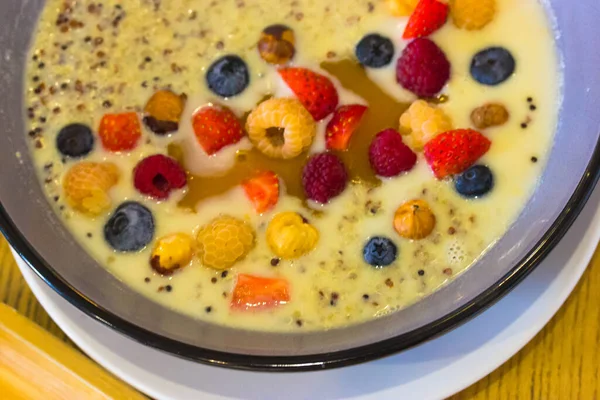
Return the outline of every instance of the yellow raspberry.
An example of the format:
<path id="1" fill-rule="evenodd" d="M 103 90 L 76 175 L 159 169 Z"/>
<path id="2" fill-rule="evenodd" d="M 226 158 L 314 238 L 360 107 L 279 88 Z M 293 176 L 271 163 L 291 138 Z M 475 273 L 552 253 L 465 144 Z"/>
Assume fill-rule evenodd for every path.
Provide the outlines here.
<path id="1" fill-rule="evenodd" d="M 493 20 L 496 12 L 496 0 L 451 0 L 450 5 L 451 15 L 455 26 L 462 29 L 471 30 L 480 30 L 482 29 Z"/>
<path id="2" fill-rule="evenodd" d="M 65 175 L 63 182 L 63 186 L 64 194 L 68 204 L 74 209 L 89 216 L 96 216 L 110 208 L 112 202 L 108 192 L 118 182 L 120 175 L 118 168 L 115 164 L 109 163 L 82 162 L 73 166 Z"/>
<path id="3" fill-rule="evenodd" d="M 413 13 L 419 1 L 420 0 L 386 0 L 386 4 L 391 14 L 398 17 L 409 16 Z"/>
<path id="4" fill-rule="evenodd" d="M 215 269 L 221 270 L 229 268 L 246 256 L 254 246 L 255 240 L 255 232 L 247 223 L 242 220 L 226 215 L 222 215 L 213 220 L 208 224 L 202 227 L 197 235 L 198 253 L 201 260 L 204 265 Z"/>
<path id="5" fill-rule="evenodd" d="M 266 155 L 273 158 L 291 159 L 299 155 L 310 147 L 316 134 L 316 124 L 311 115 L 298 99 L 286 98 L 272 98 L 261 103 L 247 118 L 246 128 L 249 138 L 258 149 Z"/>
<path id="6" fill-rule="evenodd" d="M 271 221 L 267 229 L 266 235 L 267 241 L 272 251 L 279 257 L 285 259 L 293 259 L 301 257 L 311 251 L 316 245 L 319 239 L 319 231 L 309 223 L 300 214 L 293 212 L 284 212 L 275 216 Z"/>
<path id="7" fill-rule="evenodd" d="M 152 252 L 150 263 L 153 269 L 163 275 L 169 275 L 177 270 L 186 266 L 190 263 L 194 254 L 195 244 L 192 237 L 183 233 L 175 233 L 163 237 L 157 241 Z"/>
<path id="8" fill-rule="evenodd" d="M 413 102 L 406 112 L 400 117 L 400 130 L 403 135 L 409 135 L 407 142 L 412 148 L 418 151 L 422 149 L 425 144 L 439 134 L 447 131 L 452 130 L 452 123 L 450 118 L 445 114 L 443 110 L 427 103 L 423 100 L 418 100 Z"/>

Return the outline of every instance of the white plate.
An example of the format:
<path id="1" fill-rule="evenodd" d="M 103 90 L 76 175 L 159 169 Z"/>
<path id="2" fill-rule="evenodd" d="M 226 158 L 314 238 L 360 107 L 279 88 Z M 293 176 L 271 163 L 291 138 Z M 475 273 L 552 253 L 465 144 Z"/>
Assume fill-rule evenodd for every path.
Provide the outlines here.
<path id="1" fill-rule="evenodd" d="M 53 319 L 79 347 L 103 366 L 141 391 L 157 399 L 325 399 L 351 398 L 356 399 L 443 399 L 463 389 L 490 373 L 513 355 L 538 333 L 561 306 L 580 278 L 593 254 L 600 237 L 600 191 L 596 189 L 586 208 L 563 240 L 543 263 L 517 288 L 494 306 L 481 315 L 446 335 L 403 353 L 367 364 L 328 371 L 283 374 L 242 372 L 196 364 L 141 345 L 115 332 L 81 313 L 56 294 L 17 257 L 20 268 L 36 296 Z"/>

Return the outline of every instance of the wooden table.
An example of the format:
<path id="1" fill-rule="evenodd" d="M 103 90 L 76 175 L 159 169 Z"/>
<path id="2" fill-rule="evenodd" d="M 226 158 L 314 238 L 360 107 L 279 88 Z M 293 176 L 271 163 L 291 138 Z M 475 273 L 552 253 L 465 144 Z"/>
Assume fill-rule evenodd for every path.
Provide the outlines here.
<path id="1" fill-rule="evenodd" d="M 600 399 L 600 294 L 600 250 L 599 248 L 583 278 L 565 305 L 545 328 L 521 351 L 493 373 L 452 398 L 452 400 L 514 399 L 525 400 Z M 4 239 L 0 236 L 0 301 L 8 304 L 58 337 L 70 343 L 68 339 L 52 321 L 39 304 L 24 281 Z"/>

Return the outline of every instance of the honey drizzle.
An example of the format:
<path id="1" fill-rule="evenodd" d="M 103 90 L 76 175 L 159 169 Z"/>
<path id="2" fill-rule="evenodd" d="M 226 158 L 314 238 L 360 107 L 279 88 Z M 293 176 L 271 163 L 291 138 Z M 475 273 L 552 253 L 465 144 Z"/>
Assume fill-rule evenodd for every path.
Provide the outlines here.
<path id="1" fill-rule="evenodd" d="M 353 135 L 348 151 L 336 153 L 343 161 L 347 168 L 352 183 L 378 186 L 381 182 L 374 174 L 369 164 L 368 149 L 373 137 L 382 130 L 389 128 L 397 129 L 400 117 L 409 105 L 398 101 L 369 79 L 363 67 L 350 59 L 334 62 L 323 62 L 321 67 L 339 80 L 342 86 L 358 95 L 368 103 L 369 107 L 358 130 Z M 301 181 L 302 170 L 308 157 L 307 152 L 291 160 L 271 159 L 255 149 L 237 153 L 237 160 L 235 166 L 223 175 L 211 177 L 199 177 L 188 173 L 188 191 L 178 205 L 183 208 L 195 209 L 196 205 L 204 199 L 222 194 L 233 188 L 259 171 L 270 170 L 276 173 L 284 183 L 287 193 L 304 201 L 305 197 Z M 170 144 L 168 150 L 168 154 L 183 164 L 183 152 L 178 144 Z"/>

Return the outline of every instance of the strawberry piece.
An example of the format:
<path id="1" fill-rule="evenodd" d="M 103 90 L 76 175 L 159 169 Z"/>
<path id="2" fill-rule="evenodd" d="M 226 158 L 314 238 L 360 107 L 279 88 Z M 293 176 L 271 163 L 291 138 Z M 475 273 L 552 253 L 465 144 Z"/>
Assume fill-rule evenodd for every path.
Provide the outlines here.
<path id="1" fill-rule="evenodd" d="M 261 214 L 273 208 L 277 204 L 280 190 L 278 176 L 273 172 L 269 171 L 265 171 L 243 182 L 242 185 L 246 195 L 252 203 L 257 213 Z"/>
<path id="2" fill-rule="evenodd" d="M 362 105 L 346 105 L 338 108 L 335 112 L 334 116 L 327 126 L 326 133 L 326 144 L 328 149 L 335 150 L 344 151 L 348 149 L 349 142 L 352 136 L 359 126 L 363 116 L 368 108 Z"/>
<path id="3" fill-rule="evenodd" d="M 403 39 L 410 39 L 428 36 L 442 27 L 446 22 L 448 17 L 449 11 L 448 5 L 438 0 L 420 0 L 415 10 L 412 14 L 410 18 L 403 34 Z"/>
<path id="4" fill-rule="evenodd" d="M 135 148 L 141 136 L 141 126 L 137 114 L 132 112 L 127 113 L 111 114 L 105 114 L 101 120 L 99 128 L 99 137 L 104 148 L 112 152 L 127 151 L 131 150 Z"/>
<path id="5" fill-rule="evenodd" d="M 424 154 L 427 161 L 435 175 L 438 179 L 442 179 L 450 175 L 461 173 L 472 165 L 489 150 L 491 144 L 490 140 L 477 131 L 469 129 L 460 129 L 443 133 L 437 136 L 426 144 L 424 148 Z"/>
<path id="6" fill-rule="evenodd" d="M 279 305 L 286 304 L 290 299 L 288 281 L 283 279 L 259 277 L 245 274 L 240 274 L 237 279 L 237 282 L 232 294 L 231 308 L 239 310 L 248 310 L 252 309 L 256 310 L 273 308 Z"/>
<path id="7" fill-rule="evenodd" d="M 206 106 L 197 111 L 192 118 L 192 123 L 196 138 L 207 154 L 212 155 L 216 153 L 226 146 L 239 142 L 244 135 L 242 126 L 240 122 L 233 112 L 226 108 L 218 106 Z"/>
<path id="8" fill-rule="evenodd" d="M 310 113 L 317 122 L 326 117 L 336 109 L 339 100 L 337 91 L 330 79 L 325 76 L 304 68 L 283 68 L 278 71 L 280 75 L 285 82 L 295 94 L 299 100 Z"/>

